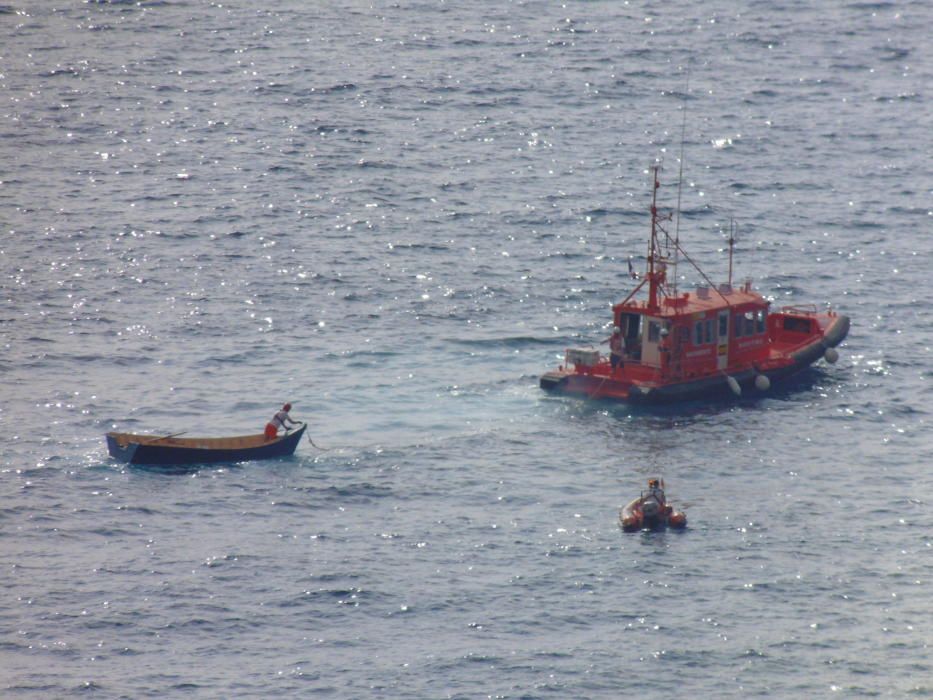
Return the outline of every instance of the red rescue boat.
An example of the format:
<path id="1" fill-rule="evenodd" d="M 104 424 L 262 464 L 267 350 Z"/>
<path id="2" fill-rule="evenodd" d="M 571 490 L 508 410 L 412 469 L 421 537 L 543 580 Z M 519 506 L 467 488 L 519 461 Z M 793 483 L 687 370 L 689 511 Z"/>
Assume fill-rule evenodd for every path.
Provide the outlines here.
<path id="1" fill-rule="evenodd" d="M 621 302 L 613 306 L 614 337 L 609 357 L 592 347 L 567 348 L 564 364 L 540 377 L 542 389 L 570 395 L 622 401 L 657 403 L 708 398 L 718 394 L 741 394 L 745 389 L 760 394 L 769 391 L 773 381 L 790 376 L 822 358 L 832 364 L 838 359 L 837 345 L 848 335 L 849 318 L 832 310 L 819 311 L 813 306 L 786 306 L 775 312 L 764 297 L 752 289 L 750 279 L 737 288 L 732 285 L 732 250 L 735 239 L 730 235 L 729 282 L 716 286 L 683 250 L 676 235 L 671 236 L 663 226 L 672 216 L 659 216 L 657 208 L 658 166 L 653 169 L 654 188 L 651 209 L 651 233 L 645 274 L 631 293 Z M 677 293 L 675 268 L 681 259 L 692 264 L 706 284 L 688 292 Z"/>
<path id="2" fill-rule="evenodd" d="M 649 479 L 649 489 L 622 508 L 620 515 L 620 523 L 625 531 L 630 532 L 645 529 L 656 529 L 665 527 L 680 528 L 686 527 L 687 521 L 686 515 L 681 511 L 677 511 L 668 503 L 664 492 L 663 481 L 659 483 L 658 479 Z"/>

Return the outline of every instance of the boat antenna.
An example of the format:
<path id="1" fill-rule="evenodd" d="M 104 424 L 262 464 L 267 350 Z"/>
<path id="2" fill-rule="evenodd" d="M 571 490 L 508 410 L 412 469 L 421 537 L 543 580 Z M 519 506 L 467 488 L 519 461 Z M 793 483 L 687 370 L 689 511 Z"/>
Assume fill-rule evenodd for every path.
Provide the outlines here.
<path id="1" fill-rule="evenodd" d="M 728 242 L 729 246 L 729 261 L 728 284 L 730 288 L 732 287 L 733 273 L 733 258 L 734 246 L 736 241 L 737 227 L 734 218 L 730 218 L 730 229 Z"/>
<path id="2" fill-rule="evenodd" d="M 677 297 L 677 283 L 678 279 L 677 275 L 678 253 L 680 249 L 679 240 L 679 229 L 681 217 L 681 206 L 684 162 L 684 153 L 685 135 L 687 112 L 687 99 L 689 92 L 690 70 L 691 66 L 688 61 L 686 72 L 685 91 L 684 89 L 682 116 L 682 132 L 681 137 L 678 182 L 678 187 L 674 241 L 673 281 L 672 286 L 673 297 Z"/>
<path id="3" fill-rule="evenodd" d="M 651 209 L 651 234 L 648 248 L 647 269 L 645 280 L 649 282 L 649 290 L 648 309 L 657 310 L 659 303 L 658 292 L 665 293 L 663 288 L 666 283 L 666 265 L 667 255 L 663 254 L 658 239 L 658 230 L 664 233 L 666 243 L 664 247 L 669 249 L 670 237 L 666 230 L 660 225 L 657 207 L 657 192 L 660 186 L 659 177 L 660 165 L 655 164 L 652 168 L 653 191 Z M 668 221 L 671 215 L 669 214 L 663 218 Z"/>

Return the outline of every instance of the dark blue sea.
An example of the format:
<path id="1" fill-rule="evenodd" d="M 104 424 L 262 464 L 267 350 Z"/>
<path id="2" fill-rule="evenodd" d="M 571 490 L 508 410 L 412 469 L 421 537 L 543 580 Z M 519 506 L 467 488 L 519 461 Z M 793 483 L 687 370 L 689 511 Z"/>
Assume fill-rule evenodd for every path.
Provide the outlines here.
<path id="1" fill-rule="evenodd" d="M 933 6 L 928 2 L 479 1 L 326 2 L 7 0 L 0 13 L 0 698 L 917 698 L 933 696 L 933 439 L 931 431 L 933 156 Z M 663 164 L 660 206 L 679 210 L 680 242 L 715 283 L 726 281 L 730 220 L 738 227 L 735 280 L 749 279 L 775 305 L 831 306 L 853 319 L 837 365 L 819 364 L 763 395 L 648 409 L 547 395 L 537 378 L 562 361 L 564 347 L 598 342 L 607 335 L 612 305 L 631 291 L 627 263 L 644 266 L 654 163 Z M 119 465 L 106 454 L 106 431 L 226 435 L 258 432 L 285 400 L 321 450 L 304 441 L 293 458 L 172 471 Z M 656 474 L 690 519 L 687 531 L 624 534 L 618 512 Z M 703 282 L 693 267 L 678 267 L 684 290 Z"/>

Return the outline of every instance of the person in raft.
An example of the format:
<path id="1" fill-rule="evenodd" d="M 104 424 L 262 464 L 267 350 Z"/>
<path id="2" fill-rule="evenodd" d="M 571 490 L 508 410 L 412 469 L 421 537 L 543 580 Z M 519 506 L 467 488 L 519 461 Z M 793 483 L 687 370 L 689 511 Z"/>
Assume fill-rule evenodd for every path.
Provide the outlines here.
<path id="1" fill-rule="evenodd" d="M 617 325 L 613 330 L 611 337 L 609 338 L 611 367 L 614 372 L 617 367 L 622 368 L 624 364 L 625 341 L 620 329 Z"/>
<path id="2" fill-rule="evenodd" d="M 291 419 L 288 412 L 292 409 L 291 403 L 285 403 L 281 410 L 277 411 L 271 420 L 265 427 L 265 439 L 270 440 L 277 438 L 279 428 L 287 431 L 290 428 L 301 424 Z"/>
<path id="3" fill-rule="evenodd" d="M 648 497 L 653 497 L 663 506 L 666 502 L 664 491 L 657 478 L 652 478 L 648 480 Z"/>

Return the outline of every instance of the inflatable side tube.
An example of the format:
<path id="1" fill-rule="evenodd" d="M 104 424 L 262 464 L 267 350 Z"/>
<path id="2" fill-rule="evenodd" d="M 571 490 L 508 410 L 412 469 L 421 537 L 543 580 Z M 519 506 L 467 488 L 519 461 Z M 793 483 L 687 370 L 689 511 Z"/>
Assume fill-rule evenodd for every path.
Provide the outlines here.
<path id="1" fill-rule="evenodd" d="M 842 315 L 835 318 L 822 338 L 791 354 L 794 365 L 797 369 L 802 369 L 822 358 L 827 348 L 837 346 L 846 336 L 849 329 L 850 322 L 847 316 Z"/>
<path id="2" fill-rule="evenodd" d="M 638 507 L 640 504 L 640 498 L 636 498 L 621 509 L 620 515 L 620 523 L 623 529 L 627 532 L 631 532 L 642 529 L 643 519 L 640 509 Z"/>
<path id="3" fill-rule="evenodd" d="M 847 336 L 850 326 L 850 320 L 848 316 L 843 315 L 839 315 L 830 326 L 824 335 L 823 343 L 825 347 L 834 347 L 840 344 Z"/>
<path id="4" fill-rule="evenodd" d="M 732 392 L 723 373 L 701 379 L 653 388 L 649 390 L 633 385 L 630 391 L 630 400 L 646 403 L 665 403 L 722 396 L 731 396 Z M 752 385 L 757 373 L 752 369 L 736 372 L 731 375 L 740 385 L 744 387 Z"/>

